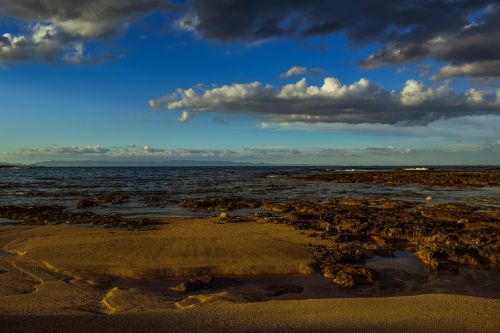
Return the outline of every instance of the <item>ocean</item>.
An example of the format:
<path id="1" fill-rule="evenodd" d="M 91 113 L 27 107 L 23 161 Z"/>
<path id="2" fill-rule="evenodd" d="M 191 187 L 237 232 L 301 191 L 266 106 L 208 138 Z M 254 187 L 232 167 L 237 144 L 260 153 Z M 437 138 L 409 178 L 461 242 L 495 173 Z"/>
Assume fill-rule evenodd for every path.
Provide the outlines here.
<path id="1" fill-rule="evenodd" d="M 76 211 L 76 202 L 85 197 L 104 193 L 121 192 L 128 196 L 128 201 L 119 205 L 105 205 L 88 209 L 98 213 L 118 213 L 122 215 L 162 215 L 187 217 L 207 213 L 203 212 L 196 213 L 179 207 L 178 202 L 183 199 L 202 198 L 210 196 L 228 196 L 269 201 L 288 201 L 299 200 L 324 201 L 332 197 L 359 197 L 364 196 L 411 200 L 426 202 L 425 198 L 430 195 L 434 198 L 433 203 L 454 202 L 494 206 L 500 206 L 500 187 L 475 188 L 426 186 L 413 184 L 405 185 L 391 185 L 352 183 L 341 183 L 309 181 L 287 177 L 287 175 L 330 171 L 349 172 L 360 170 L 367 170 L 375 172 L 391 168 L 314 167 L 276 167 L 272 166 L 234 167 L 85 167 L 57 168 L 47 167 L 25 168 L 0 168 L 0 205 L 45 204 L 59 204 Z M 144 196 L 158 198 L 155 204 L 144 202 Z"/>

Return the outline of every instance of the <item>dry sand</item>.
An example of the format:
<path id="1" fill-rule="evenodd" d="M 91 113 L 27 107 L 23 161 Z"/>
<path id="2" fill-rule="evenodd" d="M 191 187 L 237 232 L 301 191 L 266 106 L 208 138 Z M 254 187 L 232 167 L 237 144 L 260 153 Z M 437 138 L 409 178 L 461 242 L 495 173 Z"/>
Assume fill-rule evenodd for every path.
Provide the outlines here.
<path id="1" fill-rule="evenodd" d="M 261 223 L 215 224 L 207 220 L 171 220 L 157 231 L 130 231 L 72 226 L 0 226 L 0 249 L 17 254 L 13 256 L 0 255 L 0 327 L 2 332 L 19 331 L 33 332 L 110 331 L 122 332 L 127 331 L 219 332 L 260 331 L 350 331 L 401 332 L 405 331 L 474 332 L 500 332 L 500 300 L 456 295 L 425 295 L 400 297 L 305 299 L 301 298 L 252 300 L 251 290 L 246 294 L 237 294 L 222 290 L 197 292 L 187 295 L 173 295 L 162 285 L 150 287 L 145 281 L 126 285 L 117 278 L 156 279 L 208 271 L 218 275 L 306 274 L 312 272 L 313 259 L 307 247 L 308 243 L 321 242 L 286 226 Z"/>

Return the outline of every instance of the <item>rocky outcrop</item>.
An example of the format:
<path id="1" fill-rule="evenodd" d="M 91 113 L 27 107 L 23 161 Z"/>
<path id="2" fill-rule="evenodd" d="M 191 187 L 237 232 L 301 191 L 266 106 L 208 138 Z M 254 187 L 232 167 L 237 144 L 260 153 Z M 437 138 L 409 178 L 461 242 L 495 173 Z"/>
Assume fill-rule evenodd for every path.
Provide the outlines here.
<path id="1" fill-rule="evenodd" d="M 370 198 L 334 198 L 322 203 L 300 202 L 289 202 L 282 205 L 290 208 L 288 212 L 278 216 L 264 217 L 269 223 L 279 223 L 291 225 L 298 229 L 312 230 L 322 238 L 330 239 L 332 243 L 330 247 L 316 248 L 313 251 L 317 260 L 329 276 L 345 275 L 349 273 L 364 274 L 368 272 L 354 269 L 342 270 L 342 265 L 362 265 L 364 256 L 381 255 L 391 255 L 397 250 L 412 251 L 429 271 L 441 273 L 451 273 L 462 267 L 481 269 L 498 269 L 500 262 L 500 209 L 496 207 L 478 207 L 462 204 L 443 204 L 429 205 L 411 201 Z M 364 281 L 368 283 L 377 277 L 373 274 Z M 344 283 L 345 288 L 351 283 Z M 352 285 L 360 285 L 353 282 Z"/>
<path id="2" fill-rule="evenodd" d="M 138 200 L 147 206 L 152 207 L 165 207 L 168 203 L 169 205 L 170 201 L 168 197 L 160 195 L 142 195 Z"/>
<path id="3" fill-rule="evenodd" d="M 185 199 L 180 201 L 180 206 L 184 208 L 196 211 L 202 209 L 212 211 L 225 211 L 244 208 L 253 208 L 260 207 L 261 204 L 260 201 L 254 200 L 249 200 L 238 198 L 219 196 L 212 197 L 208 197 L 204 199 Z"/>
<path id="4" fill-rule="evenodd" d="M 500 170 L 451 170 L 409 170 L 387 171 L 339 172 L 326 172 L 310 174 L 292 174 L 288 177 L 310 181 L 329 181 L 343 183 L 377 183 L 395 185 L 412 184 L 420 184 L 432 186 L 464 186 L 471 187 L 500 186 Z"/>
<path id="5" fill-rule="evenodd" d="M 65 207 L 57 205 L 11 205 L 7 206 L 0 206 L 0 217 L 16 221 L 21 224 L 40 225 L 75 224 L 87 224 L 100 225 L 106 227 L 114 227 L 133 230 L 146 230 L 154 228 L 160 222 L 146 218 L 127 218 L 114 214 L 107 215 L 90 212 L 76 212 L 68 211 Z"/>
<path id="6" fill-rule="evenodd" d="M 116 205 L 123 204 L 129 197 L 123 193 L 119 192 L 114 193 L 105 193 L 97 194 L 89 198 L 85 198 L 78 201 L 76 205 L 77 208 L 82 209 L 93 207 L 97 207 L 97 206 L 109 204 L 110 205 Z"/>

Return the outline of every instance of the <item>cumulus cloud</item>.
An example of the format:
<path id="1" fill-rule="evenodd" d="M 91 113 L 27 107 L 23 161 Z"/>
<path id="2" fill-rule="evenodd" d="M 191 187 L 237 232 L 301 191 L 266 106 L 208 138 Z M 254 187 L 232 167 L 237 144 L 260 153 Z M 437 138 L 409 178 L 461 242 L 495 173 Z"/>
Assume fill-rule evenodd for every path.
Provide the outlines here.
<path id="1" fill-rule="evenodd" d="M 431 57 L 437 60 L 449 62 L 455 66 L 475 63 L 481 61 L 500 60 L 500 41 L 497 37 L 500 33 L 500 6 L 496 0 L 466 0 L 458 1 L 436 0 L 364 1 L 319 0 L 295 1 L 278 0 L 274 1 L 257 0 L 253 1 L 237 1 L 217 0 L 213 1 L 193 0 L 189 11 L 177 26 L 181 29 L 194 32 L 197 36 L 227 42 L 242 40 L 254 42 L 274 38 L 304 38 L 343 32 L 356 44 L 378 43 L 379 47 L 363 64 L 366 68 L 374 68 L 385 65 L 397 65 Z"/>
<path id="2" fill-rule="evenodd" d="M 401 91 L 390 91 L 363 78 L 351 84 L 342 84 L 334 77 L 327 77 L 320 86 L 308 85 L 305 78 L 294 83 L 276 87 L 259 82 L 230 84 L 212 88 L 200 88 L 178 89 L 172 94 L 150 101 L 150 105 L 158 109 L 162 107 L 168 111 L 195 112 L 221 112 L 231 114 L 245 113 L 259 117 L 268 122 L 343 123 L 371 123 L 407 125 L 426 124 L 436 120 L 481 114 L 500 114 L 499 92 L 473 90 L 465 93 L 454 91 L 447 86 L 425 87 L 420 81 L 408 80 Z M 481 99 L 477 99 L 480 93 Z"/>
<path id="3" fill-rule="evenodd" d="M 319 68 L 310 68 L 299 66 L 293 66 L 285 72 L 284 72 L 279 75 L 283 78 L 289 78 L 293 76 L 306 75 L 319 75 L 323 73 L 323 71 Z"/>
<path id="4" fill-rule="evenodd" d="M 34 148 L 24 149 L 19 151 L 20 154 L 24 154 L 29 155 L 37 154 L 64 155 L 80 155 L 105 154 L 111 151 L 110 149 L 100 145 L 88 146 L 63 146 L 55 145 L 50 147 Z"/>
<path id="5" fill-rule="evenodd" d="M 75 64 L 90 61 L 90 58 L 84 56 L 84 41 L 113 36 L 121 32 L 133 21 L 150 13 L 168 11 L 177 8 L 164 0 L 146 0 L 142 1 L 128 0 L 85 0 L 79 1 L 57 0 L 21 0 L 17 1 L 5 0 L 0 0 L 0 16 L 11 17 L 29 25 L 28 31 L 18 34 L 4 33 L 0 35 L 0 62 L 39 61 L 50 62 L 60 60 Z M 104 56 L 99 56 L 97 60 L 101 60 Z"/>

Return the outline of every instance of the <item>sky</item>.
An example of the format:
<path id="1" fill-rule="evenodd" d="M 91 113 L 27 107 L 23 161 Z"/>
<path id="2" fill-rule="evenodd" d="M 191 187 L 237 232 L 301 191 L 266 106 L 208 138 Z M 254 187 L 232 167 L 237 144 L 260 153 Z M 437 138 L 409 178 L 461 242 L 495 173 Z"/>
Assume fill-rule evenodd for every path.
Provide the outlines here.
<path id="1" fill-rule="evenodd" d="M 0 0 L 0 163 L 32 163 L 51 160 L 111 161 L 126 164 L 131 161 L 158 162 L 174 160 L 225 161 L 252 163 L 354 165 L 407 165 L 500 164 L 500 3 L 496 1 L 468 0 L 446 1 L 435 0 L 361 1 L 312 0 L 308 1 L 220 0 L 165 1 L 161 0 Z"/>

